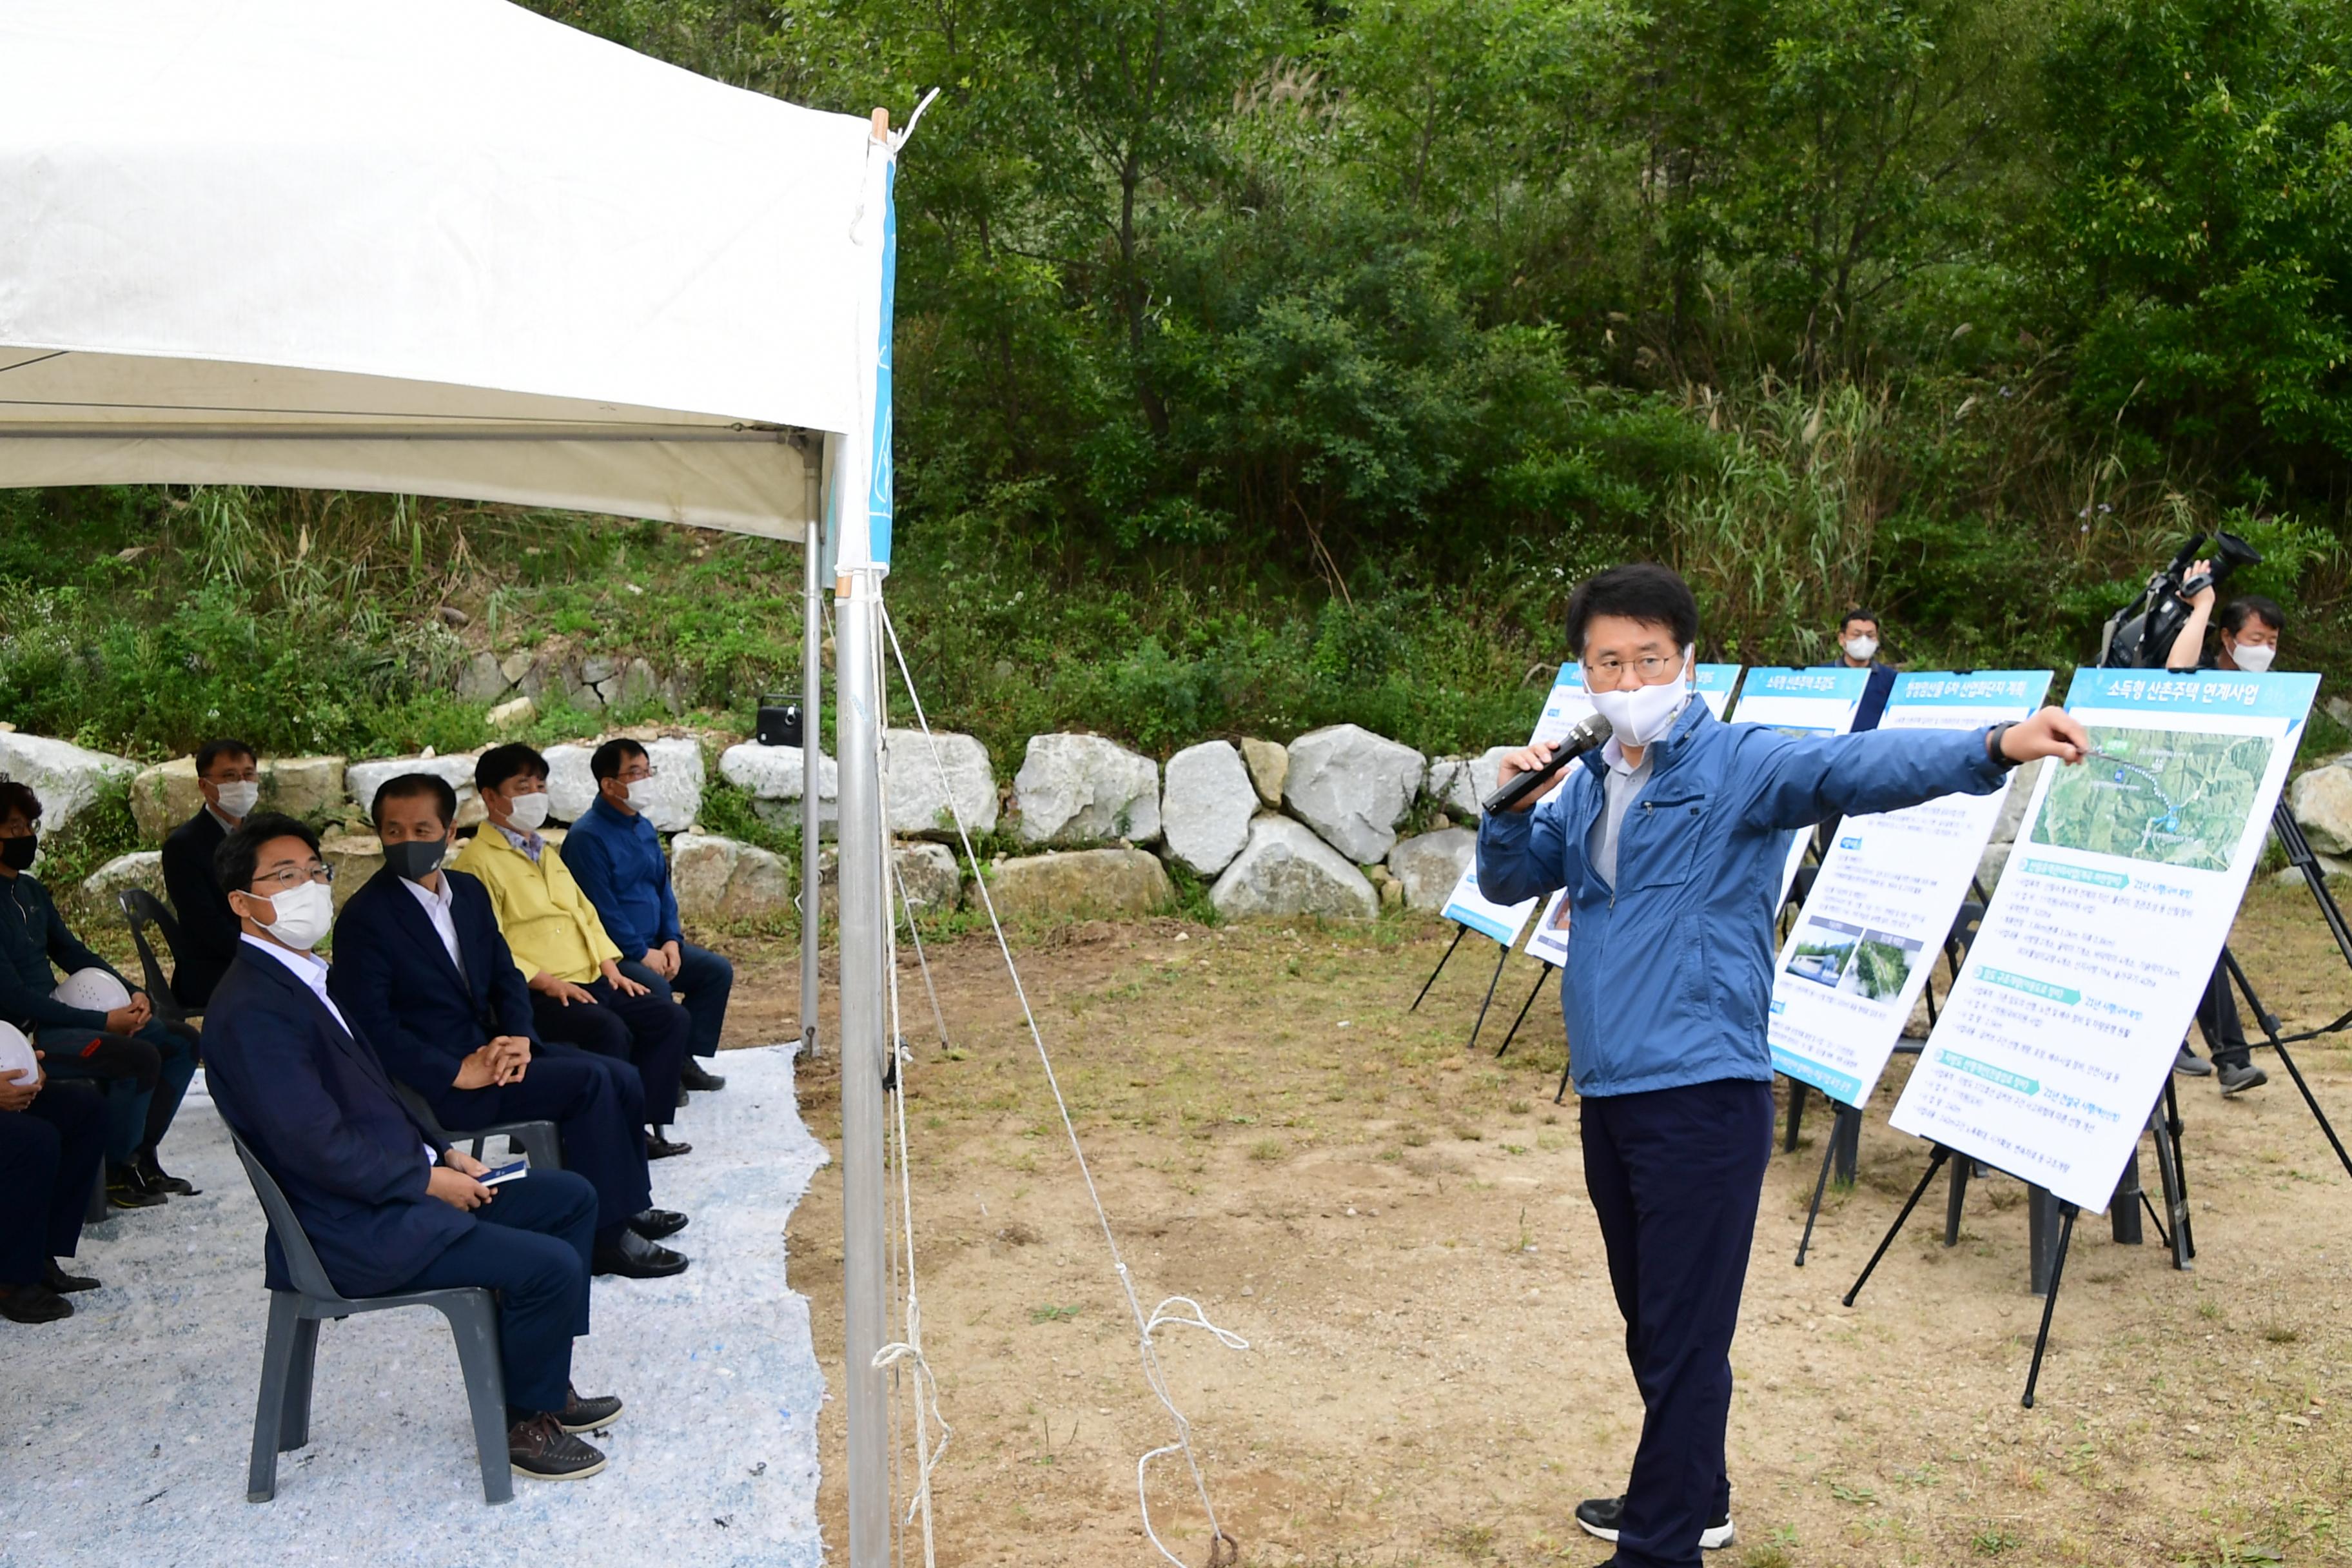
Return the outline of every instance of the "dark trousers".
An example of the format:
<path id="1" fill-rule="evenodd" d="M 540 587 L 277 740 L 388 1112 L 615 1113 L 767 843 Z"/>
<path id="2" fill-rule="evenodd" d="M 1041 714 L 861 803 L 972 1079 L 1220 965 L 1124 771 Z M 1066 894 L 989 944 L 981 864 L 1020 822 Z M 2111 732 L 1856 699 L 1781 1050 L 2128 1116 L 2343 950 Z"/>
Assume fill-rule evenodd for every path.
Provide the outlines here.
<path id="1" fill-rule="evenodd" d="M 595 999 L 594 1005 L 574 1002 L 568 1005 L 536 992 L 531 996 L 535 1022 L 542 1039 L 573 1046 L 634 1065 L 642 1081 L 646 1120 L 655 1127 L 666 1127 L 674 1120 L 682 1070 L 688 1055 L 688 1020 L 686 1012 L 658 988 L 643 996 L 627 996 L 599 976 L 583 986 Z"/>
<path id="2" fill-rule="evenodd" d="M 1769 1082 L 1721 1080 L 1675 1089 L 1580 1100 L 1585 1178 L 1605 1244 L 1612 1287 L 1626 1326 L 1626 1351 L 1646 1412 L 1629 1480 L 1616 1561 L 1626 1568 L 1697 1568 L 1702 1529 L 1728 1507 L 1726 1431 L 1733 1384 L 1729 1358 L 1763 1177 L 1769 1159 L 1774 1114 Z"/>
<path id="3" fill-rule="evenodd" d="M 2251 1055 L 2226 966 L 2218 961 L 2197 1011 L 2197 1020 L 2216 1067 L 2250 1065 Z"/>
<path id="4" fill-rule="evenodd" d="M 101 1157 L 107 1112 L 100 1096 L 85 1085 L 50 1082 L 23 1112 L 0 1112 L 0 1191 L 7 1199 L 0 1207 L 0 1285 L 20 1285 L 42 1281 L 49 1258 L 73 1257 Z"/>
<path id="5" fill-rule="evenodd" d="M 543 1120 L 556 1122 L 562 1141 L 564 1168 L 587 1179 L 598 1197 L 596 1229 L 600 1237 L 615 1233 L 628 1217 L 652 1205 L 644 1136 L 644 1101 L 635 1068 L 568 1046 L 554 1045 L 536 1052 L 522 1079 L 515 1083 L 468 1089 L 446 1088 L 431 1100 L 436 1117 L 452 1135 L 504 1121 Z"/>
<path id="6" fill-rule="evenodd" d="M 197 1066 L 196 1037 L 193 1028 L 152 1020 L 134 1036 L 50 1026 L 37 1030 L 36 1043 L 45 1054 L 44 1065 L 53 1079 L 87 1081 L 100 1086 L 107 1094 L 109 1121 L 105 1153 L 115 1163 L 131 1163 L 141 1150 L 156 1148 L 168 1130 Z"/>
<path id="7" fill-rule="evenodd" d="M 398 1290 L 419 1290 L 472 1286 L 499 1291 L 499 1333 L 506 1400 L 511 1408 L 533 1413 L 562 1411 L 568 1402 L 572 1341 L 590 1330 L 589 1300 L 593 1241 L 597 1212 L 597 1196 L 586 1179 L 571 1171 L 534 1172 L 495 1188 L 493 1200 L 472 1212 L 478 1224 Z"/>
<path id="8" fill-rule="evenodd" d="M 682 994 L 682 1004 L 690 1018 L 690 1050 L 693 1055 L 709 1058 L 718 1053 L 734 974 L 730 962 L 716 952 L 681 941 L 679 973 L 667 981 L 639 962 L 624 961 L 617 966 L 632 979 L 648 986 L 656 994 Z"/>

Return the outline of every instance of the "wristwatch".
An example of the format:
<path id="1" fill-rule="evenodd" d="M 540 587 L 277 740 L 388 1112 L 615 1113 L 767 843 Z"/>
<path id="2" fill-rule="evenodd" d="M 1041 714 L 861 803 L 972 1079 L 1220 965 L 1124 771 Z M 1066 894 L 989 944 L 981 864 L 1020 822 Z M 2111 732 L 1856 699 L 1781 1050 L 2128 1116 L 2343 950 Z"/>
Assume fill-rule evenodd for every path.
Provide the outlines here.
<path id="1" fill-rule="evenodd" d="M 2017 725 L 2018 721 L 2009 721 L 1994 724 L 1987 733 L 1986 744 L 1990 760 L 2005 771 L 2013 770 L 2021 764 L 2020 760 L 2011 758 L 2003 749 L 2002 742 L 2006 734 Z"/>

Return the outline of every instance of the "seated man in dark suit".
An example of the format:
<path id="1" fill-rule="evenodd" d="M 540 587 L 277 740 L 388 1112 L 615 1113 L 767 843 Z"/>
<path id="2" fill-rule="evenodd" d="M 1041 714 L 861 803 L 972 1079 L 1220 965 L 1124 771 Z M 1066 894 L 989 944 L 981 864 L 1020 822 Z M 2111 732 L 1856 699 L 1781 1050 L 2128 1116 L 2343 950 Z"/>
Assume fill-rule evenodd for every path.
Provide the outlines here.
<path id="1" fill-rule="evenodd" d="M 0 1072 L 0 1191 L 9 1195 L 0 1211 L 0 1315 L 21 1323 L 47 1322 L 73 1315 L 66 1293 L 99 1289 L 99 1280 L 65 1272 L 57 1259 L 74 1255 L 102 1151 L 105 1112 L 99 1096 L 81 1084 L 50 1085 L 46 1071 L 37 1065 L 31 1071 Z"/>
<path id="2" fill-rule="evenodd" d="M 390 780 L 377 791 L 371 808 L 387 864 L 349 899 L 336 921 L 335 961 L 328 974 L 330 993 L 347 1016 L 366 1019 L 370 1040 L 390 1076 L 421 1092 L 443 1127 L 455 1133 L 510 1121 L 549 1120 L 560 1126 L 566 1166 L 590 1180 L 600 1199 L 593 1270 L 646 1279 L 682 1272 L 689 1260 L 655 1242 L 684 1227 L 685 1215 L 650 1207 L 642 1085 L 633 1065 L 536 1037 L 530 996 L 479 882 L 443 865 L 457 809 L 456 791 L 439 776 L 414 773 Z"/>
<path id="3" fill-rule="evenodd" d="M 615 1397 L 582 1398 L 570 1382 L 572 1341 L 590 1331 L 590 1258 L 598 1202 L 587 1180 L 570 1171 L 534 1171 L 493 1189 L 481 1184 L 482 1163 L 429 1139 L 398 1098 L 374 1053 L 329 994 L 326 965 L 310 952 L 332 922 L 331 870 L 320 860 L 317 836 L 300 821 L 270 813 L 249 818 L 222 842 L 215 870 L 244 927 L 238 953 L 212 997 L 205 1035 L 208 1088 L 219 1110 L 279 1184 L 334 1287 L 352 1297 L 471 1286 L 499 1292 L 501 1358 L 515 1473 L 541 1479 L 581 1479 L 602 1470 L 605 1457 L 574 1435 L 610 1423 L 622 1407 Z M 265 1250 L 271 1287 L 286 1287 L 284 1259 L 273 1238 Z"/>
<path id="4" fill-rule="evenodd" d="M 201 746 L 194 758 L 198 786 L 205 800 L 196 814 L 167 836 L 161 855 L 165 889 L 181 932 L 170 987 L 182 1006 L 191 1011 L 203 1011 L 212 992 L 236 955 L 241 933 L 239 924 L 214 875 L 213 860 L 223 839 L 255 810 L 258 795 L 257 757 L 251 747 L 238 739 L 215 739 Z"/>

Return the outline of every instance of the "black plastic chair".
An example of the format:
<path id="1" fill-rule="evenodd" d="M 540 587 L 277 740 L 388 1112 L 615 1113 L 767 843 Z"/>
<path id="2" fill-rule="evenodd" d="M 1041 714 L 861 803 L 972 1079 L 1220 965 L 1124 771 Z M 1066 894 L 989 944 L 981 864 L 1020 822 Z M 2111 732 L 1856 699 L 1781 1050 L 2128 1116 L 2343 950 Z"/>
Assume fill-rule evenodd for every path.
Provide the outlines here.
<path id="1" fill-rule="evenodd" d="M 180 1005 L 146 931 L 151 925 L 162 938 L 165 951 L 172 955 L 173 968 L 178 967 L 177 949 L 181 934 L 174 917 L 162 900 L 142 888 L 123 889 L 117 896 L 141 963 L 144 985 L 157 1018 L 169 1023 L 180 1023 L 200 1015 L 201 1008 L 193 1013 Z"/>
<path id="2" fill-rule="evenodd" d="M 520 1147 L 533 1168 L 562 1170 L 560 1131 L 552 1121 L 541 1120 L 500 1123 L 453 1135 L 443 1127 L 420 1092 L 399 1079 L 393 1080 L 394 1091 L 430 1135 L 445 1145 L 455 1146 L 462 1140 L 470 1140 L 470 1154 L 478 1161 L 489 1137 L 506 1136 L 511 1147 Z"/>
<path id="3" fill-rule="evenodd" d="M 495 1295 L 485 1288 L 455 1288 L 352 1299 L 336 1292 L 279 1186 L 233 1129 L 231 1138 L 284 1257 L 294 1289 L 272 1291 L 248 1476 L 247 1502 L 269 1502 L 276 1492 L 277 1454 L 307 1446 L 320 1321 L 404 1307 L 430 1307 L 450 1322 L 469 1404 L 487 1503 L 509 1502 L 513 1489 Z"/>

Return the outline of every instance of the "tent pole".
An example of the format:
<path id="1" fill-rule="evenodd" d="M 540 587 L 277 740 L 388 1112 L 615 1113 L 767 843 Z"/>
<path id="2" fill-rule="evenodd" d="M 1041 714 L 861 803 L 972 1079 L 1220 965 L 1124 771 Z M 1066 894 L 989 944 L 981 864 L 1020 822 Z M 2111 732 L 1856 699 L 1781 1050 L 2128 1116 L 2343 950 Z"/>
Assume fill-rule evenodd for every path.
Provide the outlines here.
<path id="1" fill-rule="evenodd" d="M 825 506 L 812 506 L 804 549 L 804 630 L 802 669 L 803 755 L 801 922 L 801 1051 L 813 1058 L 819 1049 L 821 918 L 821 838 L 820 772 L 822 757 L 824 579 Z M 830 476 L 838 438 L 828 435 L 824 445 L 824 470 Z"/>
<path id="2" fill-rule="evenodd" d="M 886 1375 L 872 1363 L 886 1340 L 885 1091 L 886 1045 L 885 901 L 877 668 L 880 573 L 870 566 L 847 570 L 836 584 L 835 679 L 839 786 L 836 839 L 840 951 L 838 1050 L 841 1085 L 849 1568 L 887 1568 L 891 1510 Z"/>

